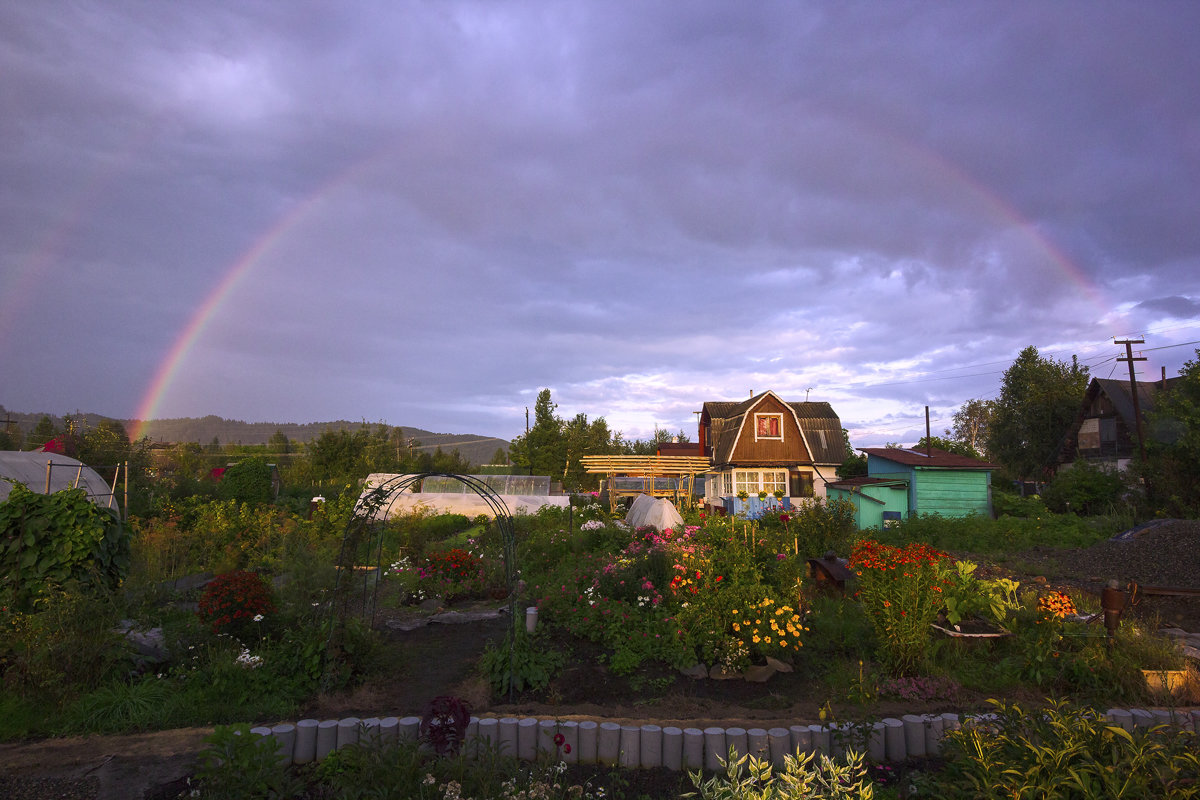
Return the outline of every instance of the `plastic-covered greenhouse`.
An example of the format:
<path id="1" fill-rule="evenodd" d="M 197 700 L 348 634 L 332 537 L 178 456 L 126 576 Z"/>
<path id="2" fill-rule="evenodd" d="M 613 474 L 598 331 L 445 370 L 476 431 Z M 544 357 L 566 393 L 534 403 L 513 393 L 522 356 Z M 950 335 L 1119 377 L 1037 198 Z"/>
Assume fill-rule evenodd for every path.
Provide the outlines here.
<path id="1" fill-rule="evenodd" d="M 492 517 L 492 511 L 487 502 L 464 483 L 453 478 L 437 476 L 423 479 L 419 484 L 401 491 L 393 491 L 380 510 L 385 518 L 419 509 L 428 509 L 437 513 L 454 513 L 472 517 L 482 515 Z M 532 513 L 545 506 L 568 507 L 570 500 L 568 496 L 550 496 L 550 478 L 546 476 L 496 475 L 474 475 L 469 477 L 485 483 L 503 500 L 511 514 Z M 368 476 L 363 493 L 395 479 L 414 477 L 413 475 L 374 473 Z"/>
<path id="2" fill-rule="evenodd" d="M 12 482 L 21 483 L 34 492 L 51 493 L 65 489 L 76 488 L 84 489 L 89 499 L 98 505 L 115 509 L 117 505 L 111 489 L 105 480 L 95 471 L 78 460 L 65 455 L 41 452 L 0 451 L 0 502 L 7 499 L 12 489 Z"/>

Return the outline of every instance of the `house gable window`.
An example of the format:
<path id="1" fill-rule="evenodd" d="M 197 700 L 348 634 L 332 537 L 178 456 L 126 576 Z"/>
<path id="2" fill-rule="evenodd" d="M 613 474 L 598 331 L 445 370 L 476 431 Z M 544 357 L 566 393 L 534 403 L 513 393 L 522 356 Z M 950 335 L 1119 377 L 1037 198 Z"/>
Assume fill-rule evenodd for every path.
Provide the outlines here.
<path id="1" fill-rule="evenodd" d="M 783 436 L 782 415 L 777 413 L 755 413 L 755 440 L 768 439 L 782 440 Z"/>

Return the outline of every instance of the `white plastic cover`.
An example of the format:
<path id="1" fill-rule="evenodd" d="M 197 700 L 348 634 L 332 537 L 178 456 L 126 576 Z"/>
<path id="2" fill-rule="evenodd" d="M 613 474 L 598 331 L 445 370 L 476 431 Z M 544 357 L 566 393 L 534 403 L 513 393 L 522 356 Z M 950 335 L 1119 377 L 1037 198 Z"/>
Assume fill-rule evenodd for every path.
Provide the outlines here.
<path id="1" fill-rule="evenodd" d="M 6 500 L 11 492 L 13 481 L 21 483 L 34 492 L 45 493 L 49 461 L 50 493 L 77 487 L 84 489 L 89 499 L 100 506 L 116 508 L 110 487 L 95 471 L 78 460 L 65 455 L 43 452 L 0 451 L 0 502 Z"/>
<path id="2" fill-rule="evenodd" d="M 642 527 L 652 527 L 661 532 L 669 528 L 678 530 L 683 524 L 683 519 L 672 503 L 665 498 L 653 498 L 648 495 L 642 494 L 636 497 L 626 516 L 626 522 L 634 529 Z"/>

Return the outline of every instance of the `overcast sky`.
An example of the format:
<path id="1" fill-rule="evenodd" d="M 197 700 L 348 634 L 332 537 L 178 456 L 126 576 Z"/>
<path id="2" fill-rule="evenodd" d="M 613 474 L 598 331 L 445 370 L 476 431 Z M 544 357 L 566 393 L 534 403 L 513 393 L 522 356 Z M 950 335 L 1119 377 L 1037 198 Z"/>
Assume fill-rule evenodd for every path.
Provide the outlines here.
<path id="1" fill-rule="evenodd" d="M 1097 377 L 1128 376 L 1112 338 L 1144 336 L 1142 377 L 1175 374 L 1200 341 L 1200 2 L 1009 2 L 901 3 L 565 2 L 38 2 L 0 4 L 0 401 L 9 411 L 308 422 L 343 418 L 510 438 L 520 433 L 539 388 L 550 387 L 560 416 L 603 416 L 629 438 L 683 428 L 693 437 L 700 404 L 772 389 L 786 400 L 829 400 L 859 446 L 917 440 L 928 404 L 938 431 L 967 399 L 997 395 L 1003 371 L 1025 345 L 1064 361 L 1076 353 Z"/>

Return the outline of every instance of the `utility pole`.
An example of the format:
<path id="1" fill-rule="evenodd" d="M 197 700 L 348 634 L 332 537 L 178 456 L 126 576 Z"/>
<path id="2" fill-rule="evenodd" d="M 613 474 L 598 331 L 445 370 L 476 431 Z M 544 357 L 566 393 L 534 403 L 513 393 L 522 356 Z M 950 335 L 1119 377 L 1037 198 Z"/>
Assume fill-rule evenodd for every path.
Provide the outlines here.
<path id="1" fill-rule="evenodd" d="M 1144 339 L 1140 338 L 1135 340 L 1114 340 L 1115 345 L 1124 345 L 1126 349 L 1126 358 L 1116 358 L 1117 362 L 1125 361 L 1129 364 L 1130 387 L 1141 463 L 1144 465 L 1146 460 L 1144 442 L 1142 421 L 1134 365 L 1134 361 L 1147 361 L 1143 356 L 1134 357 L 1132 351 L 1132 344 L 1144 344 Z"/>

